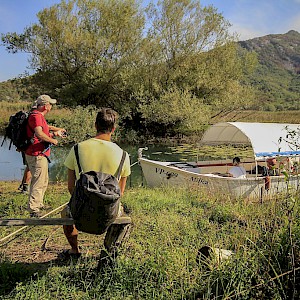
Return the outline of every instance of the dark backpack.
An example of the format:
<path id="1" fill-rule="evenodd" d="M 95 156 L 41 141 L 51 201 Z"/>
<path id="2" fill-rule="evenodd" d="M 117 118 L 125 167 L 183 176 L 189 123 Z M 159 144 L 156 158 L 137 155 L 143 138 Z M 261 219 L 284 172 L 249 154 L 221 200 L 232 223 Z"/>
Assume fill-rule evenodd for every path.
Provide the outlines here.
<path id="1" fill-rule="evenodd" d="M 127 152 L 123 151 L 122 159 L 118 168 L 116 177 L 112 175 L 100 172 L 91 171 L 83 173 L 79 160 L 78 147 L 78 143 L 74 147 L 75 154 L 80 176 L 76 183 L 75 188 L 70 200 L 69 205 L 70 211 L 75 223 L 77 229 L 83 232 L 94 234 L 103 234 L 115 220 L 118 214 L 120 203 L 120 198 L 121 194 L 118 180 L 119 180 L 121 172 Z"/>
<path id="2" fill-rule="evenodd" d="M 27 135 L 27 131 L 26 129 L 28 121 L 29 113 L 25 111 L 20 111 L 15 114 L 10 116 L 8 125 L 5 129 L 5 133 L 4 138 L 1 145 L 2 147 L 6 138 L 10 138 L 10 143 L 9 148 L 10 150 L 12 144 L 15 146 L 18 151 L 25 151 L 31 143 L 30 139 Z"/>

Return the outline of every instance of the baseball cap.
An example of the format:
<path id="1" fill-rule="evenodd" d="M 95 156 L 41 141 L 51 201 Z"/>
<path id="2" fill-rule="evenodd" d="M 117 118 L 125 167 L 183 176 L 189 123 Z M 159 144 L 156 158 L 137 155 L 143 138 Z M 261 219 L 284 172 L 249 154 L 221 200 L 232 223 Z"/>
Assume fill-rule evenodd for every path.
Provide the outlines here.
<path id="1" fill-rule="evenodd" d="M 42 106 L 48 103 L 52 104 L 56 104 L 57 102 L 57 100 L 56 99 L 52 99 L 49 95 L 40 95 L 34 102 L 32 108 L 36 108 L 38 106 Z"/>

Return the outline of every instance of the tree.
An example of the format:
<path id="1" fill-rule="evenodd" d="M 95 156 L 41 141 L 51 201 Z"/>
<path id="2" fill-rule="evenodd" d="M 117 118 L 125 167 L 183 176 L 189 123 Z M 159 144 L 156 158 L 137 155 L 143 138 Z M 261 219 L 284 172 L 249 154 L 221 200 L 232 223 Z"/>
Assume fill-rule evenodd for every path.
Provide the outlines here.
<path id="1" fill-rule="evenodd" d="M 214 7 L 201 7 L 199 1 L 189 0 L 162 0 L 155 5 L 151 4 L 148 8 L 148 15 L 150 24 L 144 47 L 145 62 L 138 75 L 141 80 L 137 93 L 138 97 L 143 99 L 140 105 L 140 109 L 147 122 L 161 122 L 166 123 L 169 119 L 169 125 L 183 126 L 184 129 L 187 123 L 194 128 L 200 127 L 197 123 L 241 107 L 246 107 L 252 103 L 253 97 L 251 89 L 242 84 L 243 74 L 256 63 L 255 57 L 247 52 L 242 52 L 234 42 L 234 36 L 230 35 L 228 31 L 230 25 Z M 187 99 L 192 99 L 187 107 Z"/>
<path id="2" fill-rule="evenodd" d="M 0 102 L 5 101 L 11 102 L 20 100 L 20 95 L 17 93 L 16 88 L 14 85 L 14 82 L 11 80 L 8 81 L 0 83 Z"/>
<path id="3" fill-rule="evenodd" d="M 46 86 L 55 91 L 60 98 L 75 104 L 86 104 L 106 105 L 118 108 L 122 106 L 123 99 L 118 97 L 118 88 L 128 76 L 128 70 L 134 63 L 141 37 L 144 21 L 138 5 L 134 0 L 105 0 L 101 1 L 93 0 L 71 0 L 67 2 L 63 0 L 60 4 L 55 5 L 38 13 L 39 23 L 25 29 L 24 34 L 9 33 L 1 37 L 8 50 L 14 53 L 18 51 L 25 51 L 32 54 L 31 66 L 37 70 L 37 76 Z"/>

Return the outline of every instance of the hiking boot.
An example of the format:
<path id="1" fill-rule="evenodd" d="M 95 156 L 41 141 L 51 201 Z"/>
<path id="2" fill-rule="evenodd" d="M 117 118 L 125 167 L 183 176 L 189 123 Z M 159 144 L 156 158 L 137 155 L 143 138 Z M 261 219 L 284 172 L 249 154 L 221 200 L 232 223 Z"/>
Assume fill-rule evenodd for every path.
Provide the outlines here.
<path id="1" fill-rule="evenodd" d="M 31 218 L 41 218 L 43 215 L 43 213 L 39 211 L 35 212 L 31 212 L 30 215 Z"/>
<path id="2" fill-rule="evenodd" d="M 132 209 L 125 204 L 122 204 L 123 208 L 123 209 L 124 214 L 128 214 L 127 215 L 132 213 Z"/>
<path id="3" fill-rule="evenodd" d="M 58 259 L 65 261 L 74 259 L 75 260 L 80 258 L 81 257 L 81 253 L 71 253 L 69 249 L 66 249 L 64 250 L 60 253 L 58 255 Z"/>
<path id="4" fill-rule="evenodd" d="M 21 191 L 22 194 L 28 194 L 29 192 L 29 188 L 28 184 L 23 184 L 23 187 Z"/>
<path id="5" fill-rule="evenodd" d="M 52 210 L 52 207 L 48 205 L 43 205 L 45 206 L 40 207 L 40 210 L 44 211 L 48 211 Z"/>
<path id="6" fill-rule="evenodd" d="M 28 194 L 29 190 L 29 188 L 28 184 L 24 183 L 21 183 L 19 187 L 18 188 L 19 191 L 23 194 Z"/>

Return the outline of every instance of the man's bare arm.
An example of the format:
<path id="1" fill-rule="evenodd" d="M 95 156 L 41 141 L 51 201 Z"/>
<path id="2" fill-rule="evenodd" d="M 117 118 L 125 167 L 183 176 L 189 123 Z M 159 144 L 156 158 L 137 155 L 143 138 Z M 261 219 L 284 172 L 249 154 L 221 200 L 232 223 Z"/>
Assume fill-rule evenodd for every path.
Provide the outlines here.
<path id="1" fill-rule="evenodd" d="M 38 126 L 34 128 L 35 136 L 36 134 L 37 138 L 43 141 L 48 142 L 52 144 L 57 145 L 58 143 L 58 141 L 57 140 L 50 137 L 46 134 L 43 131 L 41 126 Z"/>
<path id="2" fill-rule="evenodd" d="M 68 169 L 68 190 L 71 195 L 72 195 L 75 187 L 75 183 L 76 179 L 75 170 Z"/>
<path id="3" fill-rule="evenodd" d="M 121 196 L 123 196 L 125 189 L 126 185 L 127 177 L 121 177 L 120 182 L 119 180 L 119 184 L 121 192 Z"/>

